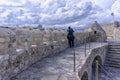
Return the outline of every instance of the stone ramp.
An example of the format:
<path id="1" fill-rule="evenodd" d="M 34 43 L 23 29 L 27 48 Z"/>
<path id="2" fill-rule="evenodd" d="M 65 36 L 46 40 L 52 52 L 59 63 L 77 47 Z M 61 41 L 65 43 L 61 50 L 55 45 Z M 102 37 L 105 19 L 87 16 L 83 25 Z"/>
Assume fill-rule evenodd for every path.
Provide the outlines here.
<path id="1" fill-rule="evenodd" d="M 69 48 L 67 49 L 66 50 L 59 53 L 53 55 L 49 55 L 49 56 L 39 61 L 32 65 L 27 69 L 22 72 L 16 76 L 10 79 L 13 80 L 79 80 L 78 77 L 78 73 L 74 73 L 73 68 L 73 57 L 74 51 L 73 48 Z M 76 59 L 76 69 L 81 66 L 81 62 L 84 61 L 85 55 L 85 45 L 78 45 L 80 46 L 76 46 L 74 49 L 75 49 Z M 103 45 L 103 43 L 96 42 L 92 42 L 94 43 L 87 44 L 86 53 L 87 55 L 90 54 L 90 51 L 95 48 L 99 47 Z"/>

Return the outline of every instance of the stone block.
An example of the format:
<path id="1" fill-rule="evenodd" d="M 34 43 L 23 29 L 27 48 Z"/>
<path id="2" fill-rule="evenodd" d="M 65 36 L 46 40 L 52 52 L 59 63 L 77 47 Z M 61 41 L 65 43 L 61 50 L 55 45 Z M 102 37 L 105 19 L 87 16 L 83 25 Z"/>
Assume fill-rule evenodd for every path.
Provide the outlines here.
<path id="1" fill-rule="evenodd" d="M 8 49 L 8 43 L 0 43 L 0 50 L 3 50 Z"/>
<path id="2" fill-rule="evenodd" d="M 10 54 L 16 52 L 14 51 L 15 47 L 14 44 L 15 46 L 15 36 L 16 36 L 14 32 L 12 30 L 4 28 L 0 28 L 0 51 L 1 53 L 0 54 L 6 54 L 6 53 Z M 12 52 L 11 53 L 11 51 L 12 51 Z"/>
<path id="3" fill-rule="evenodd" d="M 0 38 L 0 43 L 2 43 L 6 42 L 6 39 L 4 38 Z"/>
<path id="4" fill-rule="evenodd" d="M 16 35 L 16 43 L 18 48 L 23 47 L 27 48 L 25 49 L 30 49 L 30 48 L 32 44 L 32 32 L 28 30 L 20 29 L 18 29 L 15 31 Z"/>
<path id="5" fill-rule="evenodd" d="M 32 45 L 36 45 L 41 46 L 39 45 L 43 44 L 43 31 L 42 31 L 38 29 L 34 29 L 36 30 L 32 30 Z"/>
<path id="6" fill-rule="evenodd" d="M 52 32 L 51 30 L 44 30 L 43 42 L 48 42 L 48 41 L 52 42 L 53 40 L 52 35 L 53 37 Z"/>

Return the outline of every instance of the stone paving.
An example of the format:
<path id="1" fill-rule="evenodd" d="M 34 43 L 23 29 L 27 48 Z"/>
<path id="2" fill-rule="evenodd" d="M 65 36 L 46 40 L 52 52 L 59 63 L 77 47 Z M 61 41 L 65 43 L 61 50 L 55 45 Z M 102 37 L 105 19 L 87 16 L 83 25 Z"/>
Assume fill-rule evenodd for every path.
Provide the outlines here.
<path id="1" fill-rule="evenodd" d="M 41 60 L 32 65 L 27 69 L 22 72 L 15 77 L 11 78 L 11 80 L 79 80 L 77 73 L 76 74 L 73 70 L 73 59 L 74 61 L 73 55 L 75 51 L 76 57 L 76 70 L 77 72 L 77 67 L 79 67 L 81 62 L 84 60 L 85 56 L 85 45 L 78 45 L 80 46 L 76 46 L 73 50 L 73 48 L 69 48 L 59 53 L 53 54 L 55 55 L 50 55 L 45 58 L 44 58 Z M 93 42 L 88 44 L 86 44 L 86 54 L 89 54 L 91 49 L 102 46 L 105 43 Z"/>

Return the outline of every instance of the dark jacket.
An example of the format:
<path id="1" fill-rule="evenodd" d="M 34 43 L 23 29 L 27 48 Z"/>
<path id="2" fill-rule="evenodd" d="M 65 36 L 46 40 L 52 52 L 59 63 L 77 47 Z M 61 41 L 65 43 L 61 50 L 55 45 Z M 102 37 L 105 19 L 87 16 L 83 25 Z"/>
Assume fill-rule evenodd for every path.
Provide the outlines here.
<path id="1" fill-rule="evenodd" d="M 67 37 L 68 39 L 73 40 L 75 38 L 73 34 L 74 32 L 75 31 L 71 28 L 66 31 L 68 32 Z"/>

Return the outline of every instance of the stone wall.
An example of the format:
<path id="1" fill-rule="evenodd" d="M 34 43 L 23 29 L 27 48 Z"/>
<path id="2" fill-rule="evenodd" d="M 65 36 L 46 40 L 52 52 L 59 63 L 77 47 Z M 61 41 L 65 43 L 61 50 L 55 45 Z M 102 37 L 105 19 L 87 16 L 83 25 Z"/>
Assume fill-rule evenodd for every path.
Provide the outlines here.
<path id="1" fill-rule="evenodd" d="M 105 57 L 107 52 L 108 44 L 104 43 L 103 42 L 104 45 L 96 47 L 97 48 L 92 49 L 89 53 L 89 55 L 85 56 L 87 57 L 83 59 L 85 60 L 82 60 L 81 64 L 83 64 L 77 69 L 79 69 L 78 72 L 79 78 L 81 79 L 85 71 L 86 73 L 87 71 L 88 76 L 88 80 L 94 80 L 92 78 L 93 74 L 92 76 L 92 69 L 93 71 L 92 67 L 94 63 L 94 59 L 99 56 L 101 60 L 101 65 L 104 65 Z"/>
<path id="2" fill-rule="evenodd" d="M 100 24 L 99 25 L 97 21 L 95 21 L 92 25 L 92 26 L 87 28 L 86 31 L 92 31 L 94 35 L 95 36 L 91 36 L 91 41 L 92 41 L 95 42 L 93 41 L 98 42 L 102 42 L 106 41 L 107 38 L 106 33 L 102 28 Z"/>
<path id="3" fill-rule="evenodd" d="M 120 35 L 119 37 L 120 31 L 120 27 L 119 22 L 115 21 L 114 23 L 106 24 L 107 25 L 102 25 L 102 27 L 106 33 L 107 37 L 107 39 L 113 39 L 120 40 Z"/>
<path id="4" fill-rule="evenodd" d="M 66 37 L 67 33 L 65 30 L 59 29 L 47 29 L 43 30 L 37 29 L 29 29 L 31 30 L 23 29 L 15 29 L 13 30 L 1 28 L 0 31 L 0 80 L 10 80 L 10 77 L 17 75 L 19 73 L 30 66 L 31 65 L 37 61 L 51 54 L 57 53 L 64 50 L 64 49 L 68 48 L 68 42 Z M 95 35 L 93 31 L 86 31 L 82 32 L 80 31 L 76 31 L 74 35 L 75 35 L 75 45 L 81 44 L 87 42 L 91 42 L 89 41 L 94 40 L 90 38 L 92 38 Z"/>

